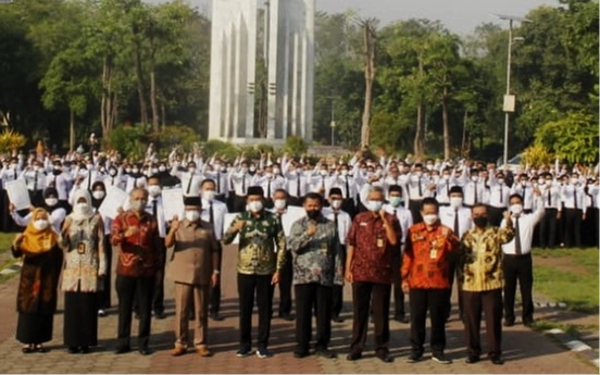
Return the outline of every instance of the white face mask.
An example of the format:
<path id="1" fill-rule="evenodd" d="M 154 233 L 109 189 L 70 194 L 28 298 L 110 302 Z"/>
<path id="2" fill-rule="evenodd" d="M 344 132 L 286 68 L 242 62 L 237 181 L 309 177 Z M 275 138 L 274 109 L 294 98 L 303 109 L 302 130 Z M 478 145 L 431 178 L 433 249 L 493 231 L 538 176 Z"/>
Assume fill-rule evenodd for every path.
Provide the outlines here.
<path id="1" fill-rule="evenodd" d="M 263 209 L 263 205 L 262 201 L 252 201 L 247 204 L 249 212 L 257 213 L 259 212 Z"/>
<path id="2" fill-rule="evenodd" d="M 459 208 L 461 207 L 463 202 L 463 198 L 459 197 L 450 197 L 450 203 L 451 207 L 455 208 Z"/>
<path id="3" fill-rule="evenodd" d="M 216 192 L 211 190 L 207 190 L 202 192 L 202 197 L 205 201 L 210 202 L 211 202 L 214 200 L 216 193 Z"/>
<path id="4" fill-rule="evenodd" d="M 320 171 L 321 176 L 326 176 L 328 175 L 328 171 L 323 169 L 323 170 Z"/>
<path id="5" fill-rule="evenodd" d="M 577 185 L 579 181 L 577 178 L 571 178 L 570 181 L 572 185 Z"/>
<path id="6" fill-rule="evenodd" d="M 148 192 L 150 196 L 155 197 L 159 196 L 161 193 L 161 187 L 157 185 L 151 185 L 149 186 L 148 187 Z"/>
<path id="7" fill-rule="evenodd" d="M 472 176 L 471 179 L 473 182 L 477 182 L 479 181 L 479 177 L 477 176 Z"/>
<path id="8" fill-rule="evenodd" d="M 94 199 L 99 200 L 103 199 L 105 195 L 105 193 L 106 192 L 99 190 L 92 192 L 92 197 L 93 195 Z"/>
<path id="9" fill-rule="evenodd" d="M 38 219 L 33 222 L 33 225 L 36 230 L 41 231 L 45 230 L 48 227 L 49 223 L 47 220 L 42 219 Z"/>
<path id="10" fill-rule="evenodd" d="M 158 169 L 161 173 L 162 172 L 166 171 L 166 167 L 161 165 L 161 167 L 160 165 Z"/>
<path id="11" fill-rule="evenodd" d="M 46 198 L 45 201 L 46 205 L 50 207 L 56 206 L 55 205 L 58 203 L 58 199 L 56 198 Z"/>
<path id="12" fill-rule="evenodd" d="M 332 208 L 336 210 L 340 209 L 342 204 L 342 200 L 336 199 L 337 200 L 332 200 L 331 203 Z"/>
<path id="13" fill-rule="evenodd" d="M 273 173 L 277 175 L 281 173 L 280 169 L 278 168 L 274 168 L 273 171 Z"/>
<path id="14" fill-rule="evenodd" d="M 504 183 L 504 179 L 499 179 L 497 180 L 499 185 L 500 183 L 501 185 Z"/>
<path id="15" fill-rule="evenodd" d="M 267 178 L 269 179 L 273 178 L 273 173 L 267 172 L 266 175 Z"/>
<path id="16" fill-rule="evenodd" d="M 378 201 L 368 200 L 366 206 L 369 211 L 373 212 L 377 212 L 381 210 L 383 203 L 384 202 Z"/>
<path id="17" fill-rule="evenodd" d="M 423 215 L 423 221 L 428 225 L 432 225 L 436 223 L 438 219 L 438 215 L 436 214 L 429 214 L 427 215 Z"/>
<path id="18" fill-rule="evenodd" d="M 342 170 L 341 173 L 343 176 L 347 176 L 348 174 L 348 170 Z"/>
<path id="19" fill-rule="evenodd" d="M 286 200 L 284 199 L 277 199 L 275 200 L 274 201 L 274 205 L 275 209 L 280 210 L 282 210 L 286 208 Z"/>
<path id="20" fill-rule="evenodd" d="M 193 222 L 197 221 L 200 217 L 200 213 L 198 211 L 194 210 L 190 211 L 186 211 L 185 213 L 185 217 L 188 221 Z"/>
<path id="21" fill-rule="evenodd" d="M 139 212 L 143 212 L 145 210 L 147 203 L 147 201 L 145 200 L 138 200 L 131 202 L 131 208 L 135 211 Z"/>
<path id="22" fill-rule="evenodd" d="M 523 211 L 523 205 L 521 204 L 514 204 L 510 206 L 510 210 L 512 214 L 516 215 L 520 215 Z"/>
<path id="23" fill-rule="evenodd" d="M 73 208 L 74 211 L 79 214 L 84 214 L 88 212 L 88 204 L 86 203 L 77 203 Z"/>
<path id="24" fill-rule="evenodd" d="M 135 168 L 133 170 L 132 168 L 132 173 L 135 174 L 139 173 L 139 169 Z"/>

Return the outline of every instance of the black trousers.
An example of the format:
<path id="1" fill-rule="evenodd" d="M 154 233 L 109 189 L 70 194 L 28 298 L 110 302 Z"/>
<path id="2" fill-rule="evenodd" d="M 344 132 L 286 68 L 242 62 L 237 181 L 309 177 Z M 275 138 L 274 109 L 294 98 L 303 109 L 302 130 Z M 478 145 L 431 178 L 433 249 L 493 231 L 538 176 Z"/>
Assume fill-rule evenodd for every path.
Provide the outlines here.
<path id="1" fill-rule="evenodd" d="M 597 208 L 592 208 L 592 213 L 594 217 L 594 231 L 595 245 L 597 248 L 600 244 L 600 218 L 599 209 Z"/>
<path id="2" fill-rule="evenodd" d="M 228 191 L 226 199 L 227 209 L 228 207 L 228 212 L 235 212 L 235 192 L 233 191 Z"/>
<path id="3" fill-rule="evenodd" d="M 423 220 L 420 212 L 421 208 L 421 204 L 422 200 L 409 200 L 409 207 L 408 207 L 412 215 L 414 225 L 415 224 L 422 222 Z"/>
<path id="4" fill-rule="evenodd" d="M 474 356 L 480 356 L 482 351 L 480 340 L 480 334 L 482 311 L 485 315 L 486 337 L 488 352 L 488 356 L 492 357 L 501 355 L 502 327 L 502 289 L 498 289 L 481 292 L 470 292 L 462 291 L 464 312 L 465 336 L 468 354 Z"/>
<path id="5" fill-rule="evenodd" d="M 291 313 L 292 305 L 292 285 L 293 273 L 292 256 L 291 251 L 286 251 L 286 256 L 285 263 L 280 273 L 280 277 L 278 286 L 280 299 L 279 300 L 279 308 L 278 310 L 279 316 L 289 315 Z"/>
<path id="6" fill-rule="evenodd" d="M 562 214 L 564 217 L 564 234 L 563 241 L 566 247 L 581 247 L 582 244 L 581 233 L 582 211 L 578 209 L 565 208 L 562 210 Z"/>
<path id="7" fill-rule="evenodd" d="M 413 354 L 422 355 L 424 351 L 424 345 L 426 334 L 426 323 L 427 311 L 429 311 L 431 326 L 431 337 L 430 346 L 433 355 L 442 355 L 446 346 L 445 321 L 445 317 L 447 310 L 447 301 L 448 289 L 410 289 L 409 295 L 411 328 L 410 335 L 411 350 Z"/>
<path id="8" fill-rule="evenodd" d="M 366 282 L 352 282 L 353 302 L 353 328 L 351 346 L 351 351 L 357 353 L 362 353 L 365 347 L 369 321 L 369 315 L 372 299 L 372 306 L 374 325 L 375 349 L 377 354 L 386 354 L 389 350 L 389 340 L 390 336 L 389 321 L 389 311 L 391 288 L 391 284 L 382 284 Z"/>
<path id="9" fill-rule="evenodd" d="M 331 338 L 331 305 L 332 287 L 324 286 L 317 283 L 307 284 L 295 285 L 294 289 L 296 298 L 296 327 L 297 349 L 301 352 L 308 352 L 312 335 L 312 327 L 313 305 L 316 310 L 316 317 L 317 333 L 315 350 L 322 350 L 327 349 Z"/>
<path id="10" fill-rule="evenodd" d="M 210 300 L 209 305 L 210 303 L 209 313 L 212 315 L 218 315 L 220 310 L 221 298 L 221 281 L 215 287 L 211 287 L 210 294 Z M 220 261 L 218 270 L 221 272 L 222 266 L 222 245 L 219 241 L 219 245 Z"/>
<path id="11" fill-rule="evenodd" d="M 166 247 L 164 241 L 160 241 L 160 250 L 163 255 L 162 257 L 163 263 L 158 265 L 158 270 L 155 279 L 155 283 L 152 304 L 153 311 L 156 313 L 164 313 L 164 287 L 165 267 L 166 251 Z"/>
<path id="12" fill-rule="evenodd" d="M 333 285 L 332 294 L 332 300 L 331 304 L 332 312 L 332 317 L 338 317 L 343 309 L 343 285 Z M 338 254 L 340 257 L 340 261 L 342 265 L 342 272 L 345 276 L 346 249 L 345 245 L 339 245 Z"/>
<path id="13" fill-rule="evenodd" d="M 229 211 L 232 212 L 242 212 L 246 211 L 246 198 L 247 197 L 243 196 L 234 195 L 233 204 L 233 211 Z"/>
<path id="14" fill-rule="evenodd" d="M 342 210 L 348 213 L 351 217 L 351 219 L 354 219 L 357 210 L 355 204 L 354 199 L 350 198 L 348 198 L 343 200 L 342 205 Z"/>
<path id="15" fill-rule="evenodd" d="M 402 266 L 402 255 L 398 251 L 398 255 L 393 257 L 392 270 L 393 289 L 394 301 L 394 317 L 400 318 L 405 316 L 405 296 L 401 286 L 402 279 L 400 270 Z"/>
<path id="16" fill-rule="evenodd" d="M 504 317 L 506 321 L 511 322 L 515 321 L 514 305 L 517 281 L 518 281 L 522 298 L 522 318 L 523 322 L 529 322 L 533 321 L 534 306 L 532 296 L 533 275 L 532 264 L 532 258 L 530 253 L 523 255 L 504 255 L 503 265 L 503 269 L 505 281 L 504 288 Z"/>
<path id="17" fill-rule="evenodd" d="M 118 324 L 118 343 L 119 347 L 130 346 L 131 326 L 133 305 L 136 298 L 139 303 L 139 317 L 138 344 L 139 348 L 148 348 L 151 326 L 151 317 L 152 297 L 155 286 L 155 282 L 154 277 L 140 277 L 140 278 L 117 275 L 116 280 L 116 289 L 119 301 L 118 310 L 119 315 Z"/>
<path id="18" fill-rule="evenodd" d="M 556 246 L 557 222 L 557 214 L 558 210 L 555 208 L 546 208 L 545 213 L 542 219 L 539 224 L 539 246 L 543 248 L 553 248 Z"/>
<path id="19" fill-rule="evenodd" d="M 104 251 L 106 255 L 106 268 L 107 270 L 106 274 L 102 280 L 103 287 L 102 291 L 98 292 L 98 309 L 107 309 L 111 307 L 111 292 L 112 286 L 111 282 L 112 268 L 112 246 L 110 240 L 110 235 L 105 235 L 104 242 Z"/>
<path id="20" fill-rule="evenodd" d="M 258 349 L 267 349 L 270 332 L 273 294 L 274 288 L 271 284 L 272 275 L 247 275 L 238 273 L 238 279 L 237 277 L 239 298 L 240 324 L 240 345 L 250 349 L 252 345 L 251 334 L 252 313 L 254 305 L 254 299 L 255 293 L 258 307 L 259 320 L 257 345 Z"/>

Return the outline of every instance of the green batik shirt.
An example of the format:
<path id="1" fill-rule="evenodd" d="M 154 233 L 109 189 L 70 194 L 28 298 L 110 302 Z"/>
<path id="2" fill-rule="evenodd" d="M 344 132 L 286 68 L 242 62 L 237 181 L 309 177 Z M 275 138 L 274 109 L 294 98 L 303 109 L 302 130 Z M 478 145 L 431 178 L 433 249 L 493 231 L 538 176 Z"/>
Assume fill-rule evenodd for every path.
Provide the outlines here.
<path id="1" fill-rule="evenodd" d="M 232 222 L 230 226 L 226 231 L 223 237 L 224 244 L 232 244 L 237 234 L 233 226 L 240 220 L 245 221 L 245 225 L 239 232 L 239 245 L 237 269 L 239 274 L 254 275 L 271 275 L 281 270 L 285 262 L 286 244 L 284 233 L 278 222 L 276 215 L 263 210 L 258 218 L 248 212 L 244 212 L 238 215 Z"/>

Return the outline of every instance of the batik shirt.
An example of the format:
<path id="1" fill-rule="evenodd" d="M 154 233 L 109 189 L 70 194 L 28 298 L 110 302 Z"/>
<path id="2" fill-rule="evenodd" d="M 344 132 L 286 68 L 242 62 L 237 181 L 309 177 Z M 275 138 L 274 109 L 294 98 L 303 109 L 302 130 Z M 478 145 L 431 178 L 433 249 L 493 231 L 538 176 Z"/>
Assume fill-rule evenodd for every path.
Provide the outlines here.
<path id="1" fill-rule="evenodd" d="M 258 217 L 248 212 L 244 212 L 238 215 L 224 234 L 223 240 L 226 245 L 232 243 L 236 236 L 236 234 L 233 228 L 239 220 L 245 221 L 245 224 L 239 232 L 239 246 L 237 268 L 238 273 L 249 275 L 271 275 L 282 269 L 285 259 L 286 242 L 283 230 L 281 228 L 275 215 L 269 212 L 263 210 Z"/>
<path id="2" fill-rule="evenodd" d="M 288 243 L 293 256 L 293 285 L 313 283 L 318 283 L 325 286 L 333 286 L 334 280 L 336 273 L 340 274 L 342 270 L 341 260 L 337 253 L 340 249 L 339 243 L 335 228 L 335 224 L 323 216 L 316 220 L 317 229 L 314 235 L 310 236 L 305 233 L 311 221 L 307 216 L 295 222 L 292 226 Z"/>
<path id="3" fill-rule="evenodd" d="M 512 221 L 508 221 L 506 228 L 488 227 L 483 230 L 479 230 L 476 228 L 469 230 L 464 236 L 461 242 L 457 269 L 459 286 L 463 291 L 476 292 L 487 291 L 502 288 L 503 284 L 502 257 L 503 259 L 502 245 L 511 241 L 514 237 L 514 233 Z"/>

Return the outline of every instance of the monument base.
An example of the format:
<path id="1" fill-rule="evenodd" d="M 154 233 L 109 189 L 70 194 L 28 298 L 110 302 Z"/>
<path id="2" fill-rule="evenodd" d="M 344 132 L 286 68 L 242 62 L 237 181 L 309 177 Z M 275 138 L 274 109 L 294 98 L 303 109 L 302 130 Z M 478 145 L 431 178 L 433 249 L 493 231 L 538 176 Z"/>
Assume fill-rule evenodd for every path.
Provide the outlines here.
<path id="1" fill-rule="evenodd" d="M 281 139 L 257 138 L 226 138 L 218 137 L 216 138 L 211 138 L 208 140 L 213 140 L 213 139 L 229 143 L 236 145 L 251 146 L 261 145 L 280 146 L 285 146 L 285 140 Z"/>

